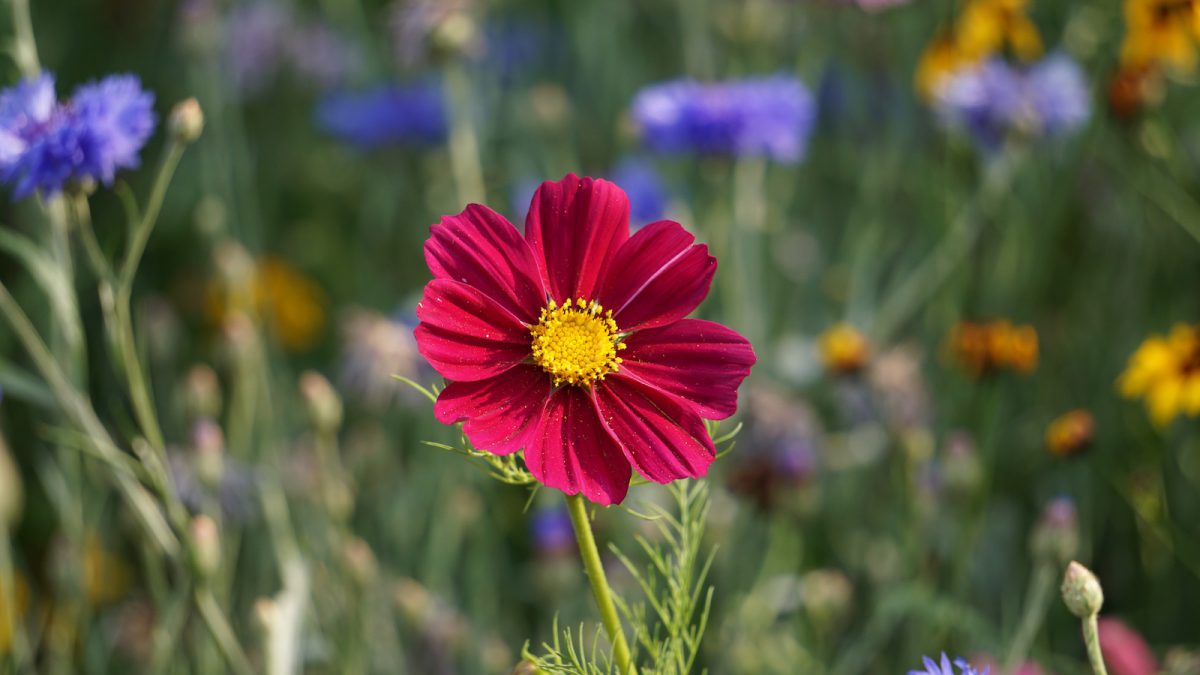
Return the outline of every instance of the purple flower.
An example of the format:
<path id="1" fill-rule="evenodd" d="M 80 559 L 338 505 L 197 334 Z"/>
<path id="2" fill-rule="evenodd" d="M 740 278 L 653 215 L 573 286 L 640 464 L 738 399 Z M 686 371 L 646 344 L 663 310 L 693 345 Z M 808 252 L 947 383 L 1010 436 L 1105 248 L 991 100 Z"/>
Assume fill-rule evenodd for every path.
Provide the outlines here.
<path id="1" fill-rule="evenodd" d="M 136 167 L 139 162 L 139 152 L 154 130 L 156 120 L 153 110 L 153 95 L 143 89 L 136 77 L 129 75 L 112 76 L 78 88 L 70 102 L 57 102 L 53 76 L 43 75 L 23 82 L 0 93 L 0 181 L 12 186 L 14 198 L 21 199 L 37 189 L 48 195 L 56 194 L 70 181 L 93 180 L 110 185 L 119 169 Z"/>
<path id="2" fill-rule="evenodd" d="M 1067 135 L 1082 126 L 1090 116 L 1090 95 L 1084 73 L 1074 61 L 1062 54 L 1054 54 L 1028 69 L 1020 69 L 998 59 L 993 59 L 967 67 L 951 75 L 936 94 L 935 103 L 939 115 L 947 126 L 964 128 L 985 148 L 997 148 L 1009 134 L 1018 133 L 1035 138 Z"/>
<path id="3" fill-rule="evenodd" d="M 153 110 L 154 95 L 141 88 L 140 81 L 133 75 L 109 76 L 98 82 L 85 85 L 76 90 L 71 105 L 84 129 L 85 161 L 81 171 L 106 184 L 111 184 L 118 169 L 138 167 L 139 153 L 155 128 L 156 120 Z"/>
<path id="4" fill-rule="evenodd" d="M 628 158 L 619 162 L 610 175 L 610 180 L 623 189 L 629 197 L 631 225 L 636 230 L 652 222 L 662 219 L 665 213 L 668 199 L 667 191 L 660 175 L 651 163 L 644 160 Z"/>
<path id="5" fill-rule="evenodd" d="M 548 557 L 569 553 L 574 550 L 576 543 L 574 530 L 570 519 L 566 511 L 560 508 L 545 508 L 534 512 L 529 521 L 531 534 L 535 548 L 540 555 Z"/>
<path id="6" fill-rule="evenodd" d="M 439 143 L 447 134 L 446 112 L 440 84 L 430 81 L 419 84 L 404 86 L 386 85 L 362 92 L 353 93 L 345 92 L 328 95 L 318 105 L 316 111 L 316 124 L 330 134 L 363 150 L 404 143 Z"/>
<path id="7" fill-rule="evenodd" d="M 815 116 L 814 104 L 811 94 L 799 80 L 785 75 L 710 83 L 703 83 L 686 79 L 672 81 L 646 87 L 637 94 L 632 105 L 632 113 L 647 146 L 660 152 L 693 152 L 745 156 L 765 156 L 783 163 L 797 163 L 803 159 Z"/>
<path id="8" fill-rule="evenodd" d="M 943 651 L 940 664 L 929 657 L 924 657 L 923 662 L 924 670 L 917 670 L 909 671 L 908 675 L 954 675 L 950 660 Z M 990 668 L 985 668 L 979 672 L 963 659 L 959 658 L 954 660 L 953 665 L 959 668 L 960 675 L 988 675 Z"/>
<path id="9" fill-rule="evenodd" d="M 234 88 L 241 96 L 253 96 L 282 74 L 293 74 L 303 81 L 323 90 L 339 85 L 359 70 L 362 64 L 362 56 L 356 47 L 328 25 L 320 21 L 309 21 L 295 15 L 287 6 L 274 2 L 263 1 L 238 6 L 227 17 L 225 58 Z"/>

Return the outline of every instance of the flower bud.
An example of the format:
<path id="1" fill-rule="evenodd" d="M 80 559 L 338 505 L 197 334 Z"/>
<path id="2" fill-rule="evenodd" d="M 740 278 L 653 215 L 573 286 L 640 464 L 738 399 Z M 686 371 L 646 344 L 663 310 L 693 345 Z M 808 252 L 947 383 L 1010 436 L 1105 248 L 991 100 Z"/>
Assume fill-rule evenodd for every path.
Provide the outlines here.
<path id="1" fill-rule="evenodd" d="M 942 464 L 944 484 L 948 490 L 958 495 L 970 495 L 976 492 L 983 483 L 984 473 L 973 438 L 965 431 L 952 432 L 948 439 L 944 450 L 945 456 Z"/>
<path id="2" fill-rule="evenodd" d="M 276 603 L 271 597 L 260 597 L 254 603 L 252 612 L 257 627 L 265 634 L 271 632 L 278 611 Z"/>
<path id="3" fill-rule="evenodd" d="M 202 578 L 208 578 L 215 574 L 219 567 L 221 554 L 220 545 L 220 536 L 215 522 L 208 515 L 200 515 L 193 518 L 189 526 L 193 566 L 198 576 Z"/>
<path id="4" fill-rule="evenodd" d="M 186 375 L 183 395 L 186 414 L 192 419 L 215 418 L 220 415 L 222 404 L 221 392 L 217 375 L 208 365 L 198 364 L 192 367 Z"/>
<path id="5" fill-rule="evenodd" d="M 367 587 L 373 582 L 377 574 L 378 568 L 376 559 L 369 545 L 360 538 L 353 538 L 343 547 L 342 555 L 345 564 L 353 581 L 361 587 Z"/>
<path id="6" fill-rule="evenodd" d="M 1048 450 L 1051 454 L 1062 457 L 1074 455 L 1084 450 L 1091 442 L 1094 436 L 1095 426 L 1094 418 L 1089 411 L 1082 409 L 1077 409 L 1068 412 L 1057 418 L 1048 426 L 1045 435 L 1045 443 Z"/>
<path id="7" fill-rule="evenodd" d="M 4 437 L 0 434 L 0 522 L 6 529 L 12 527 L 19 520 L 23 507 L 23 489 L 19 470 L 10 455 Z"/>
<path id="8" fill-rule="evenodd" d="M 213 488 L 219 484 L 224 472 L 224 461 L 225 441 L 222 429 L 216 422 L 208 418 L 201 418 L 193 424 L 191 435 L 191 447 L 193 454 L 193 469 L 197 477 L 204 485 Z"/>
<path id="9" fill-rule="evenodd" d="M 201 135 L 204 124 L 204 116 L 198 101 L 194 98 L 189 98 L 176 104 L 170 114 L 168 121 L 168 129 L 171 136 L 176 142 L 183 144 L 190 144 L 196 141 Z"/>
<path id="10" fill-rule="evenodd" d="M 1081 619 L 1086 619 L 1098 613 L 1103 604 L 1103 594 L 1101 586 L 1095 575 L 1088 568 L 1073 560 L 1067 567 L 1061 589 L 1063 600 L 1069 610 L 1077 617 Z"/>
<path id="11" fill-rule="evenodd" d="M 541 672 L 534 663 L 526 660 L 522 660 L 512 670 L 511 675 L 537 675 Z"/>
<path id="12" fill-rule="evenodd" d="M 1030 548 L 1035 559 L 1060 565 L 1065 564 L 1073 558 L 1079 548 L 1079 534 L 1078 521 L 1074 502 L 1069 497 L 1059 497 L 1049 502 L 1031 535 Z"/>
<path id="13" fill-rule="evenodd" d="M 342 401 L 329 382 L 325 377 L 314 371 L 306 371 L 300 378 L 299 389 L 311 424 L 316 431 L 322 433 L 333 433 L 340 427 L 343 416 L 343 410 Z"/>

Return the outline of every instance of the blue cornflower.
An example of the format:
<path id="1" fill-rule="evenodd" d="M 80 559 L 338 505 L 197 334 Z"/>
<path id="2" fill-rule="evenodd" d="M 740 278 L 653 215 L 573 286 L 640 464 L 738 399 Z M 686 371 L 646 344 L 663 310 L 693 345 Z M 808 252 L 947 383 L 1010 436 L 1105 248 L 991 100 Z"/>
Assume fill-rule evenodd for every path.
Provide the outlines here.
<path id="1" fill-rule="evenodd" d="M 1067 135 L 1081 127 L 1090 116 L 1090 95 L 1085 75 L 1079 65 L 1064 54 L 1054 54 L 1027 69 L 1021 69 L 996 58 L 967 67 L 950 76 L 936 94 L 935 99 L 939 115 L 948 126 L 965 128 L 979 144 L 986 148 L 997 148 L 1008 134 L 1016 133 L 1037 138 Z"/>
<path id="2" fill-rule="evenodd" d="M 908 675 L 954 675 L 950 660 L 943 651 L 940 664 L 929 657 L 924 657 L 923 662 L 924 670 L 917 670 L 909 671 Z M 985 668 L 981 671 L 978 671 L 963 659 L 959 658 L 954 660 L 953 665 L 959 668 L 960 675 L 988 675 L 990 668 Z"/>
<path id="3" fill-rule="evenodd" d="M 81 173 L 106 184 L 111 184 L 118 169 L 135 168 L 139 163 L 139 152 L 153 132 L 157 121 L 153 111 L 154 95 L 141 88 L 140 81 L 133 75 L 117 75 L 82 86 L 76 90 L 70 104 L 81 128 L 84 154 L 80 169 Z"/>
<path id="4" fill-rule="evenodd" d="M 138 154 L 155 127 L 156 119 L 152 109 L 153 95 L 143 90 L 136 77 L 126 75 L 112 76 L 79 88 L 72 99 L 64 103 L 57 101 L 53 76 L 45 74 L 24 81 L 0 93 L 0 181 L 11 185 L 14 198 L 23 198 L 37 189 L 48 195 L 56 194 L 70 181 L 94 180 L 110 185 L 118 169 L 136 167 L 139 161 Z"/>
<path id="5" fill-rule="evenodd" d="M 576 543 L 574 529 L 569 516 L 565 510 L 560 508 L 544 508 L 534 512 L 529 521 L 530 531 L 535 548 L 540 555 L 547 556 L 560 555 L 574 550 Z"/>
<path id="6" fill-rule="evenodd" d="M 636 230 L 652 222 L 662 219 L 666 211 L 668 199 L 667 191 L 661 176 L 652 164 L 644 160 L 628 158 L 618 163 L 611 173 L 609 179 L 624 190 L 629 198 L 631 226 Z"/>
<path id="7" fill-rule="evenodd" d="M 648 147 L 661 152 L 694 152 L 746 156 L 765 156 L 783 163 L 796 163 L 803 159 L 815 116 L 814 101 L 806 87 L 797 79 L 784 75 L 710 83 L 701 83 L 687 78 L 645 87 L 637 94 L 632 105 L 632 114 Z"/>
<path id="8" fill-rule="evenodd" d="M 338 93 L 327 96 L 318 105 L 316 111 L 316 123 L 328 133 L 361 149 L 367 149 L 408 142 L 438 143 L 447 135 L 446 113 L 441 86 L 433 81 L 407 86 L 385 85 L 360 93 Z"/>

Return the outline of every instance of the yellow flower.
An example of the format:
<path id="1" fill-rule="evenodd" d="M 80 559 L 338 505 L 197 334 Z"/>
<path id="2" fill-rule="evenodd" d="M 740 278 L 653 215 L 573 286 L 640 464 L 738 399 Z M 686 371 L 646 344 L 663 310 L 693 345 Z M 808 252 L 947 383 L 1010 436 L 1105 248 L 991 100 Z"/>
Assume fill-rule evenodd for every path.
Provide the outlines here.
<path id="1" fill-rule="evenodd" d="M 996 54 L 1007 47 L 1020 60 L 1029 61 L 1039 57 L 1043 49 L 1039 33 L 1026 12 L 1030 0 L 971 0 L 959 15 L 955 28 L 955 36 L 959 51 L 968 62 L 976 62 Z"/>
<path id="2" fill-rule="evenodd" d="M 7 653 L 11 646 L 13 638 L 13 628 L 8 621 L 7 612 L 2 610 L 10 601 L 10 590 L 0 583 L 0 655 Z M 28 589 L 22 577 L 14 574 L 13 580 L 12 599 L 14 603 L 18 620 L 24 614 L 28 600 Z"/>
<path id="3" fill-rule="evenodd" d="M 289 351 L 302 352 L 312 347 L 320 337 L 326 321 L 324 292 L 316 283 L 281 258 L 267 255 L 260 258 L 248 280 L 240 284 L 234 279 L 225 279 L 210 285 L 207 295 L 207 310 L 211 320 L 220 326 L 231 313 L 238 312 L 261 317 L 276 338 Z"/>
<path id="4" fill-rule="evenodd" d="M 1038 337 L 1035 329 L 1028 325 L 1014 325 L 1005 319 L 988 323 L 960 322 L 952 330 L 949 342 L 950 353 L 963 368 L 973 375 L 980 376 L 999 369 L 1009 369 L 1028 374 L 1037 368 L 1039 354 Z"/>
<path id="5" fill-rule="evenodd" d="M 1123 68 L 1141 68 L 1167 66 L 1185 73 L 1194 72 L 1197 62 L 1196 41 L 1200 34 L 1200 3 L 1196 0 L 1126 0 L 1124 6 L 1126 32 L 1121 49 L 1121 63 Z"/>
<path id="6" fill-rule="evenodd" d="M 1050 453 L 1059 456 L 1069 456 L 1077 453 L 1086 447 L 1092 440 L 1094 433 L 1094 418 L 1089 411 L 1082 409 L 1074 409 L 1053 420 L 1047 428 L 1045 435 L 1045 443 Z"/>
<path id="7" fill-rule="evenodd" d="M 1164 426 L 1181 413 L 1193 417 L 1200 415 L 1200 327 L 1177 323 L 1168 336 L 1153 335 L 1145 340 L 1130 358 L 1126 368 L 1118 380 L 1117 385 L 1122 396 L 1131 399 L 1144 398 L 1151 419 L 1158 426 Z"/>
<path id="8" fill-rule="evenodd" d="M 866 364 L 870 354 L 869 344 L 865 336 L 852 326 L 845 323 L 839 323 L 824 331 L 819 338 L 819 351 L 822 362 L 828 371 L 840 374 L 847 374 L 857 372 Z"/>
<path id="9" fill-rule="evenodd" d="M 915 77 L 915 86 L 918 94 L 927 100 L 932 100 L 944 80 L 967 62 L 960 51 L 953 35 L 945 32 L 935 38 L 926 48 L 918 64 Z"/>

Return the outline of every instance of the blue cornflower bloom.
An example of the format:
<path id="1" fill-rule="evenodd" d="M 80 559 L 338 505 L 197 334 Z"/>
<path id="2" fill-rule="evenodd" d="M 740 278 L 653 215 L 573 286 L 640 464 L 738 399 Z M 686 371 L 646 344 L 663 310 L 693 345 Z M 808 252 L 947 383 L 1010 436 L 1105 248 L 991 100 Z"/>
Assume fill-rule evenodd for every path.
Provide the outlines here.
<path id="1" fill-rule="evenodd" d="M 385 85 L 360 93 L 338 93 L 327 96 L 318 105 L 316 111 L 316 123 L 328 133 L 363 150 L 406 142 L 435 143 L 442 141 L 447 133 L 446 111 L 441 86 L 434 81 L 409 86 Z"/>
<path id="2" fill-rule="evenodd" d="M 153 132 L 157 121 L 153 111 L 154 95 L 141 88 L 140 81 L 133 75 L 116 75 L 82 86 L 76 90 L 70 104 L 76 117 L 76 123 L 84 130 L 81 139 L 84 146 L 83 160 L 80 170 L 83 174 L 110 185 L 118 169 L 135 168 L 139 163 L 139 152 Z"/>
<path id="3" fill-rule="evenodd" d="M 798 79 L 784 75 L 710 83 L 702 83 L 689 79 L 677 80 L 646 87 L 637 94 L 632 105 L 632 114 L 648 147 L 661 152 L 694 152 L 746 156 L 765 156 L 783 163 L 797 163 L 803 159 L 815 117 L 815 107 L 812 95 Z"/>
<path id="4" fill-rule="evenodd" d="M 560 508 L 546 508 L 535 511 L 532 515 L 529 522 L 530 531 L 535 548 L 540 555 L 547 556 L 559 555 L 573 551 L 576 545 L 575 535 L 572 523 L 569 516 L 565 510 Z"/>
<path id="5" fill-rule="evenodd" d="M 618 163 L 611 173 L 609 179 L 624 190 L 629 198 L 631 226 L 636 230 L 652 222 L 662 219 L 666 211 L 668 199 L 667 191 L 661 176 L 652 164 L 644 160 L 628 158 Z"/>
<path id="6" fill-rule="evenodd" d="M 965 128 L 980 145 L 990 149 L 998 147 L 1009 134 L 1016 133 L 1037 138 L 1067 135 L 1081 127 L 1090 117 L 1090 95 L 1085 75 L 1076 62 L 1062 54 L 1054 54 L 1027 69 L 1021 69 L 998 59 L 993 59 L 967 67 L 950 76 L 936 94 L 935 102 L 939 115 L 948 126 Z"/>
<path id="7" fill-rule="evenodd" d="M 909 671 L 908 675 L 955 675 L 950 660 L 944 652 L 941 655 L 940 664 L 929 657 L 924 657 L 923 662 L 924 670 L 917 670 Z M 954 660 L 953 665 L 959 668 L 960 675 L 988 675 L 990 668 L 985 668 L 981 671 L 978 671 L 963 659 L 959 658 Z"/>
<path id="8" fill-rule="evenodd" d="M 110 185 L 118 169 L 137 167 L 139 160 L 138 154 L 155 127 L 156 119 L 152 109 L 154 96 L 142 89 L 137 77 L 126 75 L 112 76 L 79 88 L 72 99 L 64 103 L 57 101 L 53 76 L 45 74 L 25 81 L 0 93 L 0 181 L 12 186 L 14 197 L 20 199 L 38 189 L 48 195 L 56 194 L 70 181 L 94 180 Z"/>

